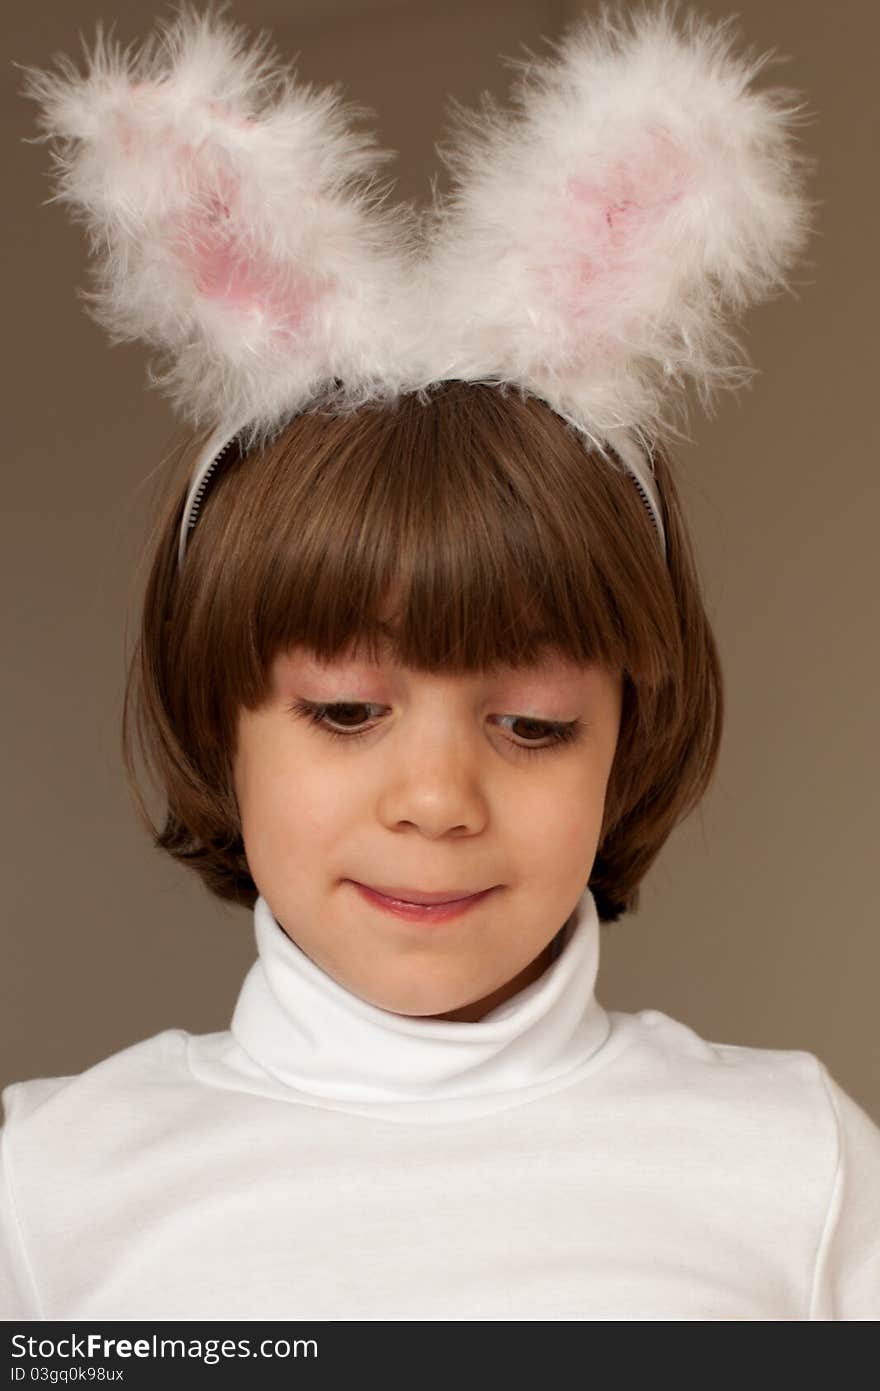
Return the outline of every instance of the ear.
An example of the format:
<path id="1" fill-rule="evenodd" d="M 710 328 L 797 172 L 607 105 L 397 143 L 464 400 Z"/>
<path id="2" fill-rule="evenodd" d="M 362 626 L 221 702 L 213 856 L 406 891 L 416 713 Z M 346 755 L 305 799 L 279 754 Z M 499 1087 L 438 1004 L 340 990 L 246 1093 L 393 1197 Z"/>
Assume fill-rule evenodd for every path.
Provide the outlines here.
<path id="1" fill-rule="evenodd" d="M 391 329 L 405 268 L 413 252 L 414 216 L 408 207 L 384 208 L 374 172 L 389 155 L 375 149 L 372 135 L 353 132 L 349 120 L 360 111 L 344 108 L 336 91 L 298 87 L 268 50 L 265 36 L 249 46 L 241 30 L 186 10 L 133 54 L 99 35 L 83 76 L 64 58 L 57 74 L 28 70 L 23 94 L 39 101 L 42 138 L 53 142 L 56 194 L 87 227 L 94 260 L 94 289 L 86 295 L 94 317 L 118 340 L 142 339 L 160 350 L 165 370 L 153 380 L 169 390 L 178 409 L 194 422 L 267 427 L 335 378 L 357 381 L 390 374 Z"/>
<path id="2" fill-rule="evenodd" d="M 683 31 L 674 23 L 674 8 L 664 4 L 611 15 L 607 8 L 569 31 L 553 59 L 520 62 L 512 115 L 503 114 L 487 97 L 483 113 L 458 110 L 458 128 L 441 152 L 454 177 L 451 194 L 435 203 L 431 262 L 424 275 L 427 294 L 446 316 L 444 332 L 457 371 L 466 376 L 491 374 L 525 380 L 601 430 L 642 425 L 647 436 L 674 428 L 663 412 L 675 404 L 669 386 L 693 379 L 707 408 L 714 387 L 738 385 L 751 371 L 724 317 L 784 285 L 785 271 L 807 241 L 811 212 L 801 188 L 808 159 L 792 145 L 798 110 L 785 91 L 751 92 L 748 86 L 767 60 L 735 57 L 727 22 L 715 25 L 689 12 Z"/>

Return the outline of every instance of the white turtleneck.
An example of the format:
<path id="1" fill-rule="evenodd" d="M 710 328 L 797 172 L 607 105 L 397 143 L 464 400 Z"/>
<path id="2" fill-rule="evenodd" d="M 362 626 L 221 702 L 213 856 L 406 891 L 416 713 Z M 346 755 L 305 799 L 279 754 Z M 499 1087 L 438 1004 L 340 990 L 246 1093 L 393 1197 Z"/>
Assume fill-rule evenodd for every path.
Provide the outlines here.
<path id="1" fill-rule="evenodd" d="M 660 1011 L 607 1012 L 596 998 L 600 925 L 587 889 L 560 939 L 561 949 L 542 976 L 474 1024 L 397 1015 L 360 999 L 334 980 L 289 938 L 262 897 L 253 909 L 257 957 L 243 983 L 228 1031 L 199 1035 L 171 1028 L 118 1052 L 78 1075 L 21 1081 L 2 1091 L 6 1122 L 0 1143 L 0 1316 L 8 1319 L 565 1320 L 855 1320 L 880 1318 L 880 1130 L 812 1053 L 711 1043 Z"/>

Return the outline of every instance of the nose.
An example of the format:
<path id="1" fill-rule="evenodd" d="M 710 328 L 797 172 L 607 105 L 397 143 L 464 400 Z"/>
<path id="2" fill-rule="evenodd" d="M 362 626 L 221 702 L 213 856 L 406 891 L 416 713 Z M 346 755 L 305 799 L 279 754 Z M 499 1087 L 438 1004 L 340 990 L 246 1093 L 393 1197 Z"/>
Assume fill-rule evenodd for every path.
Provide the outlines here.
<path id="1" fill-rule="evenodd" d="M 379 799 L 378 813 L 382 823 L 395 831 L 410 825 L 432 840 L 451 833 L 462 835 L 478 833 L 487 823 L 489 812 L 484 769 L 478 750 L 478 735 L 463 727 L 460 720 L 437 717 L 429 728 L 423 723 L 402 734 L 389 751 Z"/>

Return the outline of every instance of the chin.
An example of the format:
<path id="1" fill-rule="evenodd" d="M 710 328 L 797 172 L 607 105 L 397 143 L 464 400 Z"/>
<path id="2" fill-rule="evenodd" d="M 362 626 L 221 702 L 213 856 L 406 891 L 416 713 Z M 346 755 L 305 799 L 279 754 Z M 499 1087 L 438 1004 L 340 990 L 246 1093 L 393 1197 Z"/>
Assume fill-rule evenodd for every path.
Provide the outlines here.
<path id="1" fill-rule="evenodd" d="M 370 999 L 370 1003 L 387 1012 L 406 1017 L 419 1018 L 428 1018 L 447 1014 L 466 1008 L 476 1002 L 471 1000 L 441 995 L 426 999 L 424 995 L 408 997 L 404 994 L 393 999 Z"/>
<path id="2" fill-rule="evenodd" d="M 451 1012 L 464 1007 L 464 1002 L 451 1003 L 444 1000 L 428 1003 L 415 1001 L 407 1002 L 380 1003 L 378 1007 L 391 1013 L 406 1017 L 420 1018 L 427 1018 Z"/>
<path id="3" fill-rule="evenodd" d="M 429 1003 L 413 1001 L 402 1006 L 384 1006 L 392 1012 L 406 1017 L 427 1019 L 434 1018 L 443 1019 L 460 1015 L 465 1016 L 460 1022 L 477 1022 L 492 1006 L 492 997 L 482 994 L 476 997 L 438 999 Z"/>

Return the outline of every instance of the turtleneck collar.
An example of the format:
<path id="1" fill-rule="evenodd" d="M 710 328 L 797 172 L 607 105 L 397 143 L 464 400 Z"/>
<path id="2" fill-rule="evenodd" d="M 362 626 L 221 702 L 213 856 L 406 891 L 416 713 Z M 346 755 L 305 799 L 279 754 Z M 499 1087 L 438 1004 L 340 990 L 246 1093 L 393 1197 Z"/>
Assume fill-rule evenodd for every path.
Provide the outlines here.
<path id="1" fill-rule="evenodd" d="M 384 1010 L 353 994 L 317 965 L 284 931 L 261 895 L 254 906 L 254 924 L 258 956 L 243 982 L 229 1029 L 236 1043 L 259 1072 L 315 1104 L 371 1114 L 403 1110 L 429 1116 L 448 1103 L 456 1115 L 497 1109 L 491 1098 L 508 1098 L 504 1106 L 562 1084 L 599 1050 L 610 1033 L 610 1019 L 594 994 L 599 962 L 599 922 L 592 893 L 586 888 L 560 935 L 561 948 L 544 973 L 477 1023 L 413 1017 Z"/>

